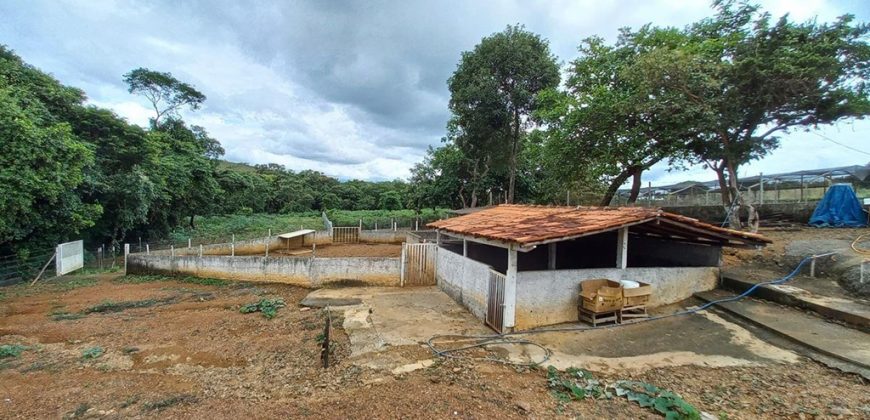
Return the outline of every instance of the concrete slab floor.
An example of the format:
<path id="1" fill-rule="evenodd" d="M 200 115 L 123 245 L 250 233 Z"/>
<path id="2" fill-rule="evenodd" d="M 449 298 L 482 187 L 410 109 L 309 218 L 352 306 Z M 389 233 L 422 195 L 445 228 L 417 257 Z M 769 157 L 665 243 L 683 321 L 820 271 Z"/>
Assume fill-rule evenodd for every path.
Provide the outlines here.
<path id="1" fill-rule="evenodd" d="M 600 371 L 643 370 L 656 367 L 694 365 L 713 367 L 746 366 L 774 363 L 794 363 L 800 358 L 797 354 L 766 343 L 747 330 L 712 313 L 703 313 L 688 315 L 600 330 L 544 333 L 519 336 L 544 345 L 552 351 L 552 357 L 544 364 L 563 369 L 574 366 Z M 434 286 L 411 288 L 353 288 L 319 289 L 308 296 L 319 299 L 360 299 L 362 304 L 333 308 L 345 312 L 344 329 L 350 337 L 353 363 L 377 369 L 392 370 L 406 366 L 425 366 L 424 360 L 404 358 L 400 353 L 387 351 L 392 346 L 420 345 L 433 336 L 454 334 L 483 335 L 494 334 L 483 323 Z M 516 361 L 541 360 L 544 351 L 528 345 L 498 345 L 489 348 L 501 356 Z"/>

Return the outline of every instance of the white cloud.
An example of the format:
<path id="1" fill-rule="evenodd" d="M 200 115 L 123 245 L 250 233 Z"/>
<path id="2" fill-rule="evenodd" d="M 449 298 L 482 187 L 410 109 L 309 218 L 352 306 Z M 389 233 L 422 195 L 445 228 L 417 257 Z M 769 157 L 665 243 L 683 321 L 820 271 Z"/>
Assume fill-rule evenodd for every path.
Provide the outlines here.
<path id="1" fill-rule="evenodd" d="M 184 2 L 105 0 L 87 2 L 12 1 L 0 3 L 0 37 L 28 62 L 87 92 L 91 103 L 112 109 L 134 123 L 145 126 L 152 113 L 148 103 L 127 93 L 120 77 L 137 66 L 170 72 L 200 89 L 209 97 L 200 111 L 182 113 L 187 122 L 204 126 L 227 150 L 227 159 L 252 163 L 282 163 L 295 170 L 313 169 L 344 178 L 390 179 L 407 177 L 409 168 L 422 158 L 428 145 L 438 145 L 448 116 L 446 82 L 464 50 L 471 49 L 481 38 L 517 22 L 549 39 L 553 51 L 564 63 L 574 58 L 581 39 L 597 34 L 613 41 L 619 28 L 653 22 L 658 25 L 682 26 L 712 13 L 708 1 L 640 0 L 604 2 L 596 0 L 450 2 L 278 2 L 248 6 L 229 0 L 191 0 Z M 870 159 L 807 133 L 784 137 L 782 147 L 767 159 L 747 165 L 745 171 L 767 173 L 812 167 L 859 163 Z M 775 16 L 787 12 L 800 21 L 817 15 L 824 21 L 848 11 L 866 20 L 870 14 L 867 4 L 858 0 L 812 0 L 801 2 L 770 0 L 763 3 Z M 862 123 L 823 130 L 825 135 L 861 149 L 869 125 Z M 660 166 L 649 172 L 649 180 L 656 183 L 712 178 L 704 169 L 672 173 Z"/>

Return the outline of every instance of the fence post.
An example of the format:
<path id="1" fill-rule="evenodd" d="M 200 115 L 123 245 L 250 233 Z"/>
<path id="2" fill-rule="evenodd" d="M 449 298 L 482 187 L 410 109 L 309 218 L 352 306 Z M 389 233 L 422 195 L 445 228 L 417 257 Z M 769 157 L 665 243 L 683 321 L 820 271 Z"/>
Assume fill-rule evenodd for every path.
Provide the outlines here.
<path id="1" fill-rule="evenodd" d="M 393 231 L 397 231 L 397 223 L 394 219 L 393 224 Z"/>
<path id="2" fill-rule="evenodd" d="M 102 246 L 97 249 L 98 258 L 99 262 L 99 267 L 101 271 L 103 268 L 103 257 Z"/>
<path id="3" fill-rule="evenodd" d="M 188 238 L 188 249 L 192 248 L 192 243 L 191 238 Z"/>
<path id="4" fill-rule="evenodd" d="M 415 218 L 415 231 L 418 231 L 419 229 L 419 218 Z"/>
<path id="5" fill-rule="evenodd" d="M 403 243 L 402 246 L 401 250 L 400 265 L 400 287 L 404 287 L 405 275 L 405 260 L 406 248 L 407 248 L 405 243 Z"/>
<path id="6" fill-rule="evenodd" d="M 142 242 L 141 237 L 142 236 L 138 237 L 139 246 L 138 247 L 138 251 L 141 252 L 142 250 Z"/>
<path id="7" fill-rule="evenodd" d="M 271 238 L 272 234 L 271 228 L 269 228 L 268 231 L 268 237 Z"/>
<path id="8" fill-rule="evenodd" d="M 362 231 L 363 229 L 363 224 L 362 219 L 359 219 L 359 230 Z"/>
<path id="9" fill-rule="evenodd" d="M 130 249 L 130 244 L 125 242 L 124 247 L 124 275 L 127 275 L 127 262 L 128 256 Z"/>
<path id="10" fill-rule="evenodd" d="M 149 244 L 146 243 L 145 247 L 146 251 L 146 255 L 150 255 L 150 248 Z"/>
<path id="11" fill-rule="evenodd" d="M 378 230 L 378 224 L 376 220 L 374 223 L 374 230 Z"/>
<path id="12" fill-rule="evenodd" d="M 174 245 L 171 245 L 171 257 L 174 257 L 175 255 Z"/>
<path id="13" fill-rule="evenodd" d="M 202 258 L 203 254 L 203 246 L 201 243 L 199 246 L 199 258 Z"/>
<path id="14" fill-rule="evenodd" d="M 235 236 L 236 235 L 232 234 L 231 245 L 231 256 L 234 256 L 235 254 Z"/>

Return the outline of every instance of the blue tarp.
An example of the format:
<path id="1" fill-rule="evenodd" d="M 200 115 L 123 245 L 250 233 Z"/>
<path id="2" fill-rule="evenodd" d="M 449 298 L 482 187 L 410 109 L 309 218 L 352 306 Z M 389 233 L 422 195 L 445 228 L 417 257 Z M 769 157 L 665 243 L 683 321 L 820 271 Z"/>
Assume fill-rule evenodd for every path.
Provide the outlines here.
<path id="1" fill-rule="evenodd" d="M 863 209 L 863 207 L 850 185 L 844 184 L 835 184 L 829 188 L 823 199 L 819 202 L 809 222 L 810 225 L 818 227 L 863 227 L 867 225 L 867 214 Z"/>

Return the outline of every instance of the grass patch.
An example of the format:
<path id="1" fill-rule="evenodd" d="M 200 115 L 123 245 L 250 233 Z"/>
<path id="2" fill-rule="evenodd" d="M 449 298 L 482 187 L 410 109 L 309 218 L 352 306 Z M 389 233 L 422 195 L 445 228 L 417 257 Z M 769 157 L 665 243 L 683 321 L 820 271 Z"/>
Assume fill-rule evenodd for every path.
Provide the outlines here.
<path id="1" fill-rule="evenodd" d="M 90 404 L 82 403 L 73 411 L 69 414 L 68 418 L 79 418 L 85 415 L 90 408 Z"/>
<path id="2" fill-rule="evenodd" d="M 129 309 L 144 308 L 171 303 L 177 300 L 177 297 L 171 297 L 160 299 L 150 299 L 135 301 L 129 301 L 117 302 L 109 300 L 104 301 L 99 304 L 89 307 L 83 310 L 83 314 L 100 313 L 106 313 L 121 312 Z"/>
<path id="3" fill-rule="evenodd" d="M 28 349 L 28 347 L 17 344 L 13 344 L 9 345 L 0 345 L 0 359 L 7 358 L 16 358 L 20 356 L 22 352 Z"/>
<path id="4" fill-rule="evenodd" d="M 189 395 L 178 395 L 161 400 L 153 402 L 148 402 L 144 403 L 142 408 L 146 411 L 162 410 L 167 408 L 179 404 L 194 403 L 198 400 L 195 396 Z"/>
<path id="5" fill-rule="evenodd" d="M 277 314 L 278 309 L 286 306 L 282 298 L 268 299 L 264 298 L 257 302 L 244 305 L 240 308 L 240 312 L 246 314 L 256 312 L 261 312 L 264 317 L 268 319 L 274 318 Z"/>
<path id="6" fill-rule="evenodd" d="M 82 359 L 86 360 L 99 358 L 106 352 L 101 346 L 96 346 L 84 350 L 82 353 Z"/>
<path id="7" fill-rule="evenodd" d="M 49 315 L 54 321 L 73 320 L 84 318 L 87 315 L 80 313 L 72 313 L 60 310 L 56 310 Z"/>
<path id="8" fill-rule="evenodd" d="M 124 284 L 137 284 L 157 282 L 171 282 L 171 281 L 190 284 L 194 284 L 208 286 L 223 287 L 235 284 L 235 282 L 220 279 L 210 278 L 202 278 L 190 276 L 182 277 L 170 277 L 159 275 L 129 275 L 115 278 L 113 282 Z"/>

